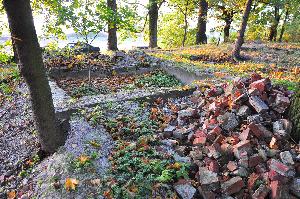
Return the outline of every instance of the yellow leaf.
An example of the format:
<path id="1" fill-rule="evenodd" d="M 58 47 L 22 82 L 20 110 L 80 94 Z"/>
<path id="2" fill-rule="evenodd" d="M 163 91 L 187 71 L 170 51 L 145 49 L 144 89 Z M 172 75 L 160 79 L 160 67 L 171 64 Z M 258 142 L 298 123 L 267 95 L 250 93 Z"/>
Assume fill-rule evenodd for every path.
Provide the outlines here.
<path id="1" fill-rule="evenodd" d="M 279 147 L 276 145 L 276 141 L 277 141 L 275 137 L 272 137 L 271 141 L 269 145 L 271 149 L 276 149 Z"/>
<path id="2" fill-rule="evenodd" d="M 66 178 L 65 185 L 65 187 L 67 191 L 74 190 L 75 190 L 77 185 L 78 185 L 79 181 L 75 179 L 71 178 Z"/>
<path id="3" fill-rule="evenodd" d="M 187 85 L 186 85 L 182 87 L 182 90 L 185 91 L 189 90 L 191 88 Z"/>
<path id="4" fill-rule="evenodd" d="M 173 168 L 179 170 L 181 168 L 181 164 L 177 162 L 173 164 L 172 167 Z"/>
<path id="5" fill-rule="evenodd" d="M 78 159 L 79 160 L 81 164 L 85 164 L 90 158 L 89 157 L 85 155 L 81 155 Z"/>
<path id="6" fill-rule="evenodd" d="M 8 199 L 12 199 L 16 198 L 16 192 L 14 191 L 10 191 L 9 193 L 8 191 L 7 197 Z"/>

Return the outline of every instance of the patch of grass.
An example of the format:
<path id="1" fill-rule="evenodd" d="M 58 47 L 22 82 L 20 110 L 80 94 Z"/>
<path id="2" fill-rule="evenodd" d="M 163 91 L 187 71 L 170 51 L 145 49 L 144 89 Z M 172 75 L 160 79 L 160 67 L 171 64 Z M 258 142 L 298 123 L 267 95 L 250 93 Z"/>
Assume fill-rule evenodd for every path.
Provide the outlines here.
<path id="1" fill-rule="evenodd" d="M 79 98 L 83 96 L 88 96 L 100 94 L 106 94 L 111 91 L 110 90 L 108 87 L 104 86 L 100 87 L 101 88 L 96 88 L 92 86 L 85 85 L 78 87 L 73 90 L 71 94 L 74 97 Z"/>
<path id="2" fill-rule="evenodd" d="M 274 79 L 273 82 L 275 85 L 281 85 L 287 88 L 288 90 L 293 91 L 297 91 L 298 87 L 299 89 L 299 83 L 295 82 L 294 82 L 287 80 Z"/>
<path id="3" fill-rule="evenodd" d="M 121 107 L 116 104 L 109 104 L 94 109 L 88 118 L 95 124 L 99 123 L 104 125 L 109 133 L 111 133 L 117 144 L 110 158 L 111 168 L 107 177 L 103 182 L 103 195 L 108 198 L 151 198 L 155 192 L 156 194 L 163 189 L 165 194 L 171 197 L 174 193 L 170 186 L 165 185 L 175 182 L 179 179 L 184 178 L 188 178 L 189 165 L 177 162 L 170 156 L 157 150 L 159 142 L 155 134 L 159 131 L 160 115 L 154 110 L 150 109 L 144 104 L 140 104 L 136 107 L 137 104 L 130 104 L 130 110 L 122 106 Z"/>
<path id="4" fill-rule="evenodd" d="M 136 84 L 139 86 L 145 87 L 149 86 L 156 87 L 170 87 L 179 86 L 181 85 L 180 81 L 173 76 L 163 72 L 159 71 L 152 74 L 148 75 L 147 75 L 137 80 L 135 83 Z"/>
<path id="5" fill-rule="evenodd" d="M 187 166 L 180 163 L 175 163 L 172 159 L 164 157 L 161 153 L 157 152 L 151 145 L 151 141 L 147 140 L 143 137 L 136 143 L 120 142 L 115 152 L 111 158 L 112 167 L 111 176 L 108 183 L 115 182 L 111 188 L 112 194 L 114 198 L 145 198 L 151 196 L 154 186 L 160 183 L 170 183 L 175 181 L 183 176 L 176 174 L 182 172 L 186 174 L 188 170 Z"/>

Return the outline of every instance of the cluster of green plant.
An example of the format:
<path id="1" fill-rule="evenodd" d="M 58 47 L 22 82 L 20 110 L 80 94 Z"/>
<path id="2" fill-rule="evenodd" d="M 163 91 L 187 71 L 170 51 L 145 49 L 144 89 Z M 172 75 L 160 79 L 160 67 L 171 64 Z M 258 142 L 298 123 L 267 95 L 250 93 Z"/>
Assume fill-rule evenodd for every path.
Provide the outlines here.
<path id="1" fill-rule="evenodd" d="M 110 89 L 108 87 L 104 86 L 103 86 L 99 88 L 95 88 L 94 86 L 84 85 L 83 86 L 77 87 L 72 91 L 71 96 L 78 98 L 83 96 L 87 96 L 101 94 L 106 94 L 110 92 Z"/>
<path id="2" fill-rule="evenodd" d="M 18 176 L 22 178 L 26 177 L 27 176 L 31 173 L 32 173 L 34 166 L 35 165 L 40 162 L 40 157 L 38 155 L 34 155 L 32 158 L 25 162 L 26 163 L 22 165 L 22 169 L 19 173 Z"/>
<path id="3" fill-rule="evenodd" d="M 287 88 L 288 90 L 293 91 L 297 91 L 298 87 L 299 87 L 299 83 L 286 80 L 285 80 L 276 79 L 272 80 L 275 85 L 281 85 Z"/>
<path id="4" fill-rule="evenodd" d="M 103 182 L 104 186 L 104 189 L 109 189 L 112 198 L 144 198 L 149 196 L 153 193 L 154 187 L 158 184 L 172 183 L 182 178 L 188 179 L 189 164 L 175 162 L 171 156 L 166 156 L 156 150 L 156 146 L 160 143 L 155 135 L 159 128 L 159 120 L 151 118 L 152 115 L 149 110 L 145 106 L 145 104 L 141 104 L 132 111 L 126 110 L 113 102 L 102 107 L 98 106 L 89 114 L 88 119 L 95 124 L 102 123 L 117 141 L 117 145 L 110 158 L 111 164 L 111 169 L 107 179 Z"/>
<path id="5" fill-rule="evenodd" d="M 121 114 L 116 117 L 110 118 L 112 117 L 106 117 L 101 109 L 101 107 L 97 106 L 93 110 L 88 116 L 89 120 L 95 125 L 100 123 L 104 125 L 113 138 L 117 139 L 121 137 L 124 139 L 128 139 L 137 138 L 141 136 L 150 135 L 154 135 L 158 128 L 158 122 L 150 119 L 150 113 L 148 112 L 145 113 L 140 110 L 136 110 L 135 115 L 127 115 Z"/>
<path id="6" fill-rule="evenodd" d="M 181 84 L 179 80 L 177 79 L 172 75 L 170 75 L 161 71 L 159 71 L 150 75 L 142 77 L 135 82 L 136 85 L 144 87 L 146 86 L 151 87 L 169 87 L 180 86 Z"/>
<path id="7" fill-rule="evenodd" d="M 12 67 L 6 68 L 0 68 L 0 93 L 7 95 L 11 94 L 13 92 L 17 82 L 19 81 L 21 77 L 19 71 L 17 67 L 13 66 Z"/>
<path id="8" fill-rule="evenodd" d="M 160 183 L 170 183 L 182 178 L 188 178 L 188 165 L 175 162 L 170 158 L 165 157 L 154 149 L 151 142 L 145 141 L 145 137 L 141 137 L 137 143 L 126 145 L 126 143 L 120 142 L 117 148 L 117 152 L 112 157 L 111 163 L 113 168 L 111 173 L 114 183 L 111 188 L 114 198 L 141 198 L 150 197 L 153 192 L 153 185 Z"/>

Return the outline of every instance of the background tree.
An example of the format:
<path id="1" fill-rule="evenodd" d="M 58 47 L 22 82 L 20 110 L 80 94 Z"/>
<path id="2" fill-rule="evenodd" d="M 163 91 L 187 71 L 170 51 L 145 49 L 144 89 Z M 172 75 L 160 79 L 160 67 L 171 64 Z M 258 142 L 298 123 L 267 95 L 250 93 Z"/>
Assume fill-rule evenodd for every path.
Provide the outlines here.
<path id="1" fill-rule="evenodd" d="M 169 5 L 175 8 L 175 12 L 177 12 L 183 16 L 183 30 L 184 32 L 182 40 L 182 46 L 185 46 L 186 40 L 187 40 L 189 23 L 188 22 L 188 18 L 194 14 L 195 12 L 195 8 L 196 4 L 195 1 L 191 0 L 170 0 L 169 3 Z"/>
<path id="2" fill-rule="evenodd" d="M 149 47 L 152 48 L 156 48 L 158 46 L 157 43 L 157 34 L 158 16 L 158 5 L 157 0 L 149 0 L 149 34 Z"/>
<path id="3" fill-rule="evenodd" d="M 224 42 L 228 42 L 229 41 L 230 33 L 231 26 L 234 19 L 235 15 L 243 11 L 240 9 L 242 8 L 245 2 L 244 0 L 209 0 L 211 1 L 211 5 L 213 9 L 213 15 L 215 18 L 224 22 L 223 32 L 223 36 Z"/>
<path id="4" fill-rule="evenodd" d="M 111 11 L 111 16 L 113 16 L 109 18 L 107 23 L 108 29 L 108 50 L 114 50 L 112 51 L 118 50 L 117 43 L 117 30 L 115 16 L 116 16 L 117 8 L 116 0 L 107 0 L 107 6 L 110 11 Z"/>
<path id="5" fill-rule="evenodd" d="M 12 39 L 16 49 L 19 61 L 21 74 L 24 78 L 29 88 L 31 97 L 33 111 L 37 127 L 39 132 L 39 136 L 42 149 L 43 150 L 48 153 L 53 153 L 59 146 L 63 145 L 66 139 L 66 133 L 62 131 L 55 117 L 55 113 L 53 103 L 52 96 L 49 84 L 45 74 L 40 46 L 39 45 L 34 25 L 32 13 L 30 4 L 30 0 L 3 0 L 3 4 L 7 14 Z"/>
<path id="6" fill-rule="evenodd" d="M 208 6 L 208 2 L 205 0 L 200 0 L 199 3 L 198 21 L 197 26 L 196 43 L 197 44 L 205 44 L 207 43 L 206 28 L 207 20 Z"/>
<path id="7" fill-rule="evenodd" d="M 232 55 L 233 55 L 233 58 L 238 59 L 240 59 L 241 58 L 240 53 L 242 45 L 244 41 L 244 37 L 247 25 L 248 20 L 251 10 L 251 8 L 253 0 L 247 0 L 245 7 L 245 8 L 243 16 L 242 21 L 238 35 Z"/>

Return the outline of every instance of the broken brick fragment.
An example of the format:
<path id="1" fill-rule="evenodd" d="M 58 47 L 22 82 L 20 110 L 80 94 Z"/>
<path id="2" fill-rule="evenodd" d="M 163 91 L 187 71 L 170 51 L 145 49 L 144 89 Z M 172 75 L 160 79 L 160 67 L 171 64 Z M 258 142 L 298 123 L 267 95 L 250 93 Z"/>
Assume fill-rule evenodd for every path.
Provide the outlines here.
<path id="1" fill-rule="evenodd" d="M 249 101 L 250 105 L 257 111 L 255 112 L 259 113 L 265 112 L 270 109 L 269 108 L 268 106 L 262 99 L 257 96 L 251 96 L 249 99 Z"/>
<path id="2" fill-rule="evenodd" d="M 227 165 L 227 169 L 232 172 L 238 168 L 237 163 L 233 161 L 229 161 Z"/>
<path id="3" fill-rule="evenodd" d="M 250 142 L 250 140 L 243 140 L 245 141 L 241 141 L 237 144 L 233 146 L 233 151 L 235 155 L 235 158 L 236 156 L 239 160 L 240 158 L 240 157 L 243 152 L 246 152 L 250 154 L 252 151 L 252 146 Z"/>
<path id="4" fill-rule="evenodd" d="M 253 199 L 262 199 L 266 198 L 270 191 L 270 189 L 267 185 L 263 184 L 261 184 L 257 190 L 256 190 L 252 196 Z"/>
<path id="5" fill-rule="evenodd" d="M 289 107 L 290 103 L 290 102 L 289 98 L 279 94 L 277 94 L 275 101 L 275 102 L 272 106 L 273 110 L 277 111 L 279 113 L 284 113 L 287 108 Z"/>
<path id="6" fill-rule="evenodd" d="M 249 157 L 249 165 L 248 163 L 249 167 L 254 167 L 261 163 L 262 161 L 263 163 L 263 161 L 262 157 L 258 154 L 255 154 Z"/>
<path id="7" fill-rule="evenodd" d="M 293 177 L 295 175 L 295 171 L 290 167 L 275 159 L 271 159 L 268 163 L 269 163 L 269 166 L 270 170 L 274 170 L 275 171 L 279 174 L 286 177 Z"/>
<path id="8" fill-rule="evenodd" d="M 196 137 L 193 141 L 193 145 L 204 145 L 206 142 L 206 137 Z"/>
<path id="9" fill-rule="evenodd" d="M 228 195 L 231 195 L 240 191 L 245 185 L 242 178 L 240 177 L 234 177 L 229 180 L 221 184 L 222 192 Z"/>
<path id="10" fill-rule="evenodd" d="M 245 128 L 239 136 L 239 139 L 243 141 L 248 140 L 250 137 L 250 128 L 246 128 L 246 130 Z"/>
<path id="11" fill-rule="evenodd" d="M 261 79 L 253 82 L 248 86 L 253 89 L 257 89 L 261 92 L 268 90 L 270 87 L 271 82 L 269 78 L 264 78 L 266 79 Z"/>
<path id="12" fill-rule="evenodd" d="M 248 126 L 248 127 L 254 135 L 258 138 L 269 138 L 273 136 L 273 133 L 271 132 L 265 127 L 261 124 L 251 123 Z"/>
<path id="13" fill-rule="evenodd" d="M 204 167 L 200 167 L 198 172 L 199 176 L 199 181 L 202 185 L 206 185 L 214 183 L 218 183 L 219 181 L 219 179 L 217 173 L 214 172 L 209 170 L 208 168 Z"/>

